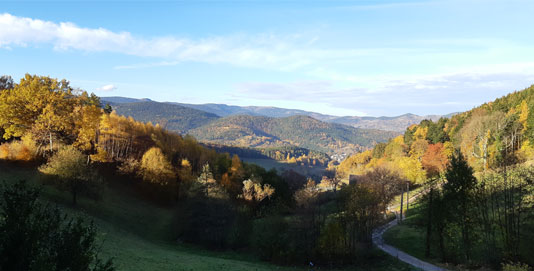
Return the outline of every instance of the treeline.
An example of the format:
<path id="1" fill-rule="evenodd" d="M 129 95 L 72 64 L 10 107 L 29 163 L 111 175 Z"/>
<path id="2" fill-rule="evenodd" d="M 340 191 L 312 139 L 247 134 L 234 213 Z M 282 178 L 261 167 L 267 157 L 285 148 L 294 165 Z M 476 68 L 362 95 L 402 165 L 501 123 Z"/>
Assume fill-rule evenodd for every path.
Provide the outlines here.
<path id="1" fill-rule="evenodd" d="M 419 124 L 408 127 L 404 134 L 384 143 L 377 144 L 374 149 L 351 156 L 341 163 L 338 168 L 338 172 L 342 177 L 351 174 L 362 174 L 374 168 L 386 168 L 417 184 L 426 186 L 425 191 L 431 191 L 421 203 L 427 207 L 416 209 L 424 219 L 418 225 L 427 230 L 427 256 L 438 256 L 444 261 L 475 266 L 480 265 L 491 265 L 495 266 L 504 261 L 519 261 L 534 264 L 529 256 L 534 251 L 529 245 L 534 239 L 531 233 L 534 213 L 531 199 L 534 194 L 531 174 L 534 157 L 534 85 L 519 92 L 515 92 L 466 112 L 455 115 L 448 119 L 443 117 L 436 122 L 424 120 Z"/>
<path id="2" fill-rule="evenodd" d="M 236 198 L 242 191 L 244 181 L 255 172 L 255 168 L 246 174 L 238 157 L 230 158 L 228 154 L 222 154 L 198 144 L 194 138 L 169 132 L 157 125 L 139 122 L 130 117 L 119 116 L 108 106 L 103 109 L 97 96 L 71 87 L 68 81 L 39 76 L 26 75 L 18 84 L 11 83 L 2 88 L 0 95 L 0 132 L 5 143 L 0 146 L 0 159 L 13 160 L 24 160 L 49 161 L 41 167 L 41 171 L 64 180 L 63 186 L 73 193 L 73 201 L 77 194 L 89 190 L 90 184 L 97 182 L 94 172 L 101 168 L 115 168 L 118 173 L 142 180 L 159 194 L 155 197 L 171 202 L 185 196 L 189 188 L 213 182 L 232 198 Z M 202 174 L 211 176 L 206 180 L 198 180 Z M 258 182 L 261 175 L 257 174 L 254 182 Z"/>
<path id="3" fill-rule="evenodd" d="M 506 165 L 522 163 L 534 158 L 534 86 L 521 91 L 512 93 L 493 102 L 488 103 L 469 111 L 455 115 L 449 119 L 443 118 L 436 122 L 424 120 L 418 125 L 413 125 L 408 128 L 403 135 L 395 138 L 386 143 L 379 143 L 374 149 L 351 156 L 340 165 L 339 172 L 345 175 L 352 173 L 359 174 L 370 168 L 381 166 L 387 167 L 400 173 L 408 179 L 417 183 L 423 183 L 426 179 L 439 175 L 444 169 L 454 149 L 460 149 L 470 165 L 478 172 L 500 168 Z"/>

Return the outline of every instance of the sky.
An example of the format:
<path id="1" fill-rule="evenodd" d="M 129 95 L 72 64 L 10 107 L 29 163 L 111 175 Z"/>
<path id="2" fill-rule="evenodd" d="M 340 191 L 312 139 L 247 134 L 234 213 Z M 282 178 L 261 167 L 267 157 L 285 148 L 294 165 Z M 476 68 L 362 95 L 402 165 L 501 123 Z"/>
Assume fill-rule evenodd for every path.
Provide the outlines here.
<path id="1" fill-rule="evenodd" d="M 272 106 L 306 110 L 332 115 L 393 116 L 409 113 L 422 115 L 460 112 L 534 84 L 534 1 L 496 0 L 362 1 L 321 1 L 305 0 L 269 1 L 249 0 L 211 1 L 3 1 L 0 6 L 0 74 L 10 75 L 17 81 L 27 73 L 69 80 L 72 86 L 103 96 L 119 96 L 185 103 L 222 103 L 236 105 Z"/>

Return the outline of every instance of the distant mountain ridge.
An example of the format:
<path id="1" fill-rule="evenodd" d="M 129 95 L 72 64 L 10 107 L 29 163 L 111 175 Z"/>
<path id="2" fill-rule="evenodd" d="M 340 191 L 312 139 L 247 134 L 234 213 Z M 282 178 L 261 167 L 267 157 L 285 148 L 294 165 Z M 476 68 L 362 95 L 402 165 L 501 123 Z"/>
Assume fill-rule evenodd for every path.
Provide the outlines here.
<path id="1" fill-rule="evenodd" d="M 433 115 L 421 116 L 410 113 L 398 116 L 389 117 L 383 116 L 379 117 L 361 116 L 344 116 L 340 117 L 302 110 L 260 106 L 236 106 L 232 105 L 208 103 L 209 104 L 193 104 L 170 102 L 164 102 L 167 104 L 171 104 L 194 109 L 214 114 L 220 117 L 235 115 L 265 116 L 268 117 L 281 118 L 300 115 L 308 116 L 318 120 L 347 125 L 357 128 L 373 129 L 402 132 L 409 126 L 413 124 L 417 124 L 424 119 L 430 119 L 434 121 L 438 120 L 442 116 L 438 115 Z M 148 99 L 139 99 L 120 97 L 102 97 L 103 102 L 108 102 L 112 104 L 130 103 L 135 102 L 152 101 Z M 446 115 L 448 118 L 456 113 Z"/>
<path id="2" fill-rule="evenodd" d="M 103 97 L 101 103 L 109 103 L 119 115 L 130 116 L 139 121 L 157 123 L 169 130 L 175 131 L 181 134 L 190 134 L 200 141 L 205 143 L 254 148 L 272 148 L 294 146 L 324 153 L 330 156 L 342 157 L 346 155 L 373 147 L 376 143 L 386 141 L 400 132 L 357 128 L 341 124 L 321 121 L 310 116 L 296 115 L 285 117 L 270 117 L 258 115 L 229 115 L 225 117 L 221 117 L 215 114 L 174 103 L 162 103 L 144 99 L 143 100 L 118 97 L 109 98 Z M 279 109 L 274 109 L 274 114 L 283 115 Z M 236 106 L 234 113 L 241 109 Z"/>
<path id="3" fill-rule="evenodd" d="M 330 155 L 348 154 L 367 149 L 379 142 L 384 142 L 400 133 L 395 132 L 356 128 L 340 124 L 324 122 L 311 117 L 302 115 L 279 118 L 261 116 L 239 115 L 232 115 L 212 122 L 189 131 L 189 133 L 202 142 L 234 146 L 243 146 L 257 148 L 263 148 L 287 146 L 295 146 L 326 153 Z"/>
<path id="4" fill-rule="evenodd" d="M 167 129 L 181 134 L 185 134 L 192 129 L 202 126 L 220 118 L 220 117 L 214 114 L 207 112 L 173 104 L 155 102 L 153 101 L 148 100 L 143 101 L 120 103 L 111 103 L 112 107 L 119 115 L 130 116 L 139 121 L 146 122 L 158 123 Z M 111 101 L 103 100 L 109 102 Z"/>

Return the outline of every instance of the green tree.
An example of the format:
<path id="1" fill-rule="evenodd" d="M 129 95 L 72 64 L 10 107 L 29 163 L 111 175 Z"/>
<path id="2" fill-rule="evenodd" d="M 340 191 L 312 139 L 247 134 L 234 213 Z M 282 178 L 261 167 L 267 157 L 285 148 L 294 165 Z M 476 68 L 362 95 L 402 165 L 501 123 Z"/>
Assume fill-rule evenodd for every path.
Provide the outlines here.
<path id="1" fill-rule="evenodd" d="M 58 208 L 42 204 L 38 199 L 40 193 L 37 189 L 28 187 L 25 181 L 21 181 L 12 186 L 3 187 L 2 196 L 0 203 L 0 270 L 52 270 L 65 271 L 69 270 L 88 271 L 110 271 L 115 270 L 111 259 L 103 263 L 98 257 L 98 247 L 96 243 L 96 229 L 93 224 L 86 225 L 83 220 L 79 218 L 73 219 L 61 214 Z"/>
<path id="2" fill-rule="evenodd" d="M 106 104 L 103 109 L 103 110 L 106 114 L 110 114 L 113 110 L 110 104 L 108 103 L 106 103 Z"/>
<path id="3" fill-rule="evenodd" d="M 4 76 L 0 76 L 0 91 L 7 89 L 12 89 L 14 86 L 15 85 L 13 80 L 12 77 L 7 75 L 2 75 Z"/>
<path id="4" fill-rule="evenodd" d="M 82 192 L 89 195 L 96 196 L 97 188 L 97 179 L 94 173 L 87 164 L 88 157 L 72 146 L 71 145 L 62 148 L 49 159 L 47 163 L 39 168 L 40 172 L 56 177 L 60 188 L 64 188 L 71 192 L 73 204 L 77 205 L 77 196 Z"/>
<path id="5" fill-rule="evenodd" d="M 448 120 L 449 119 L 441 117 L 437 123 L 430 123 L 428 127 L 427 138 L 427 140 L 431 141 L 432 144 L 441 143 L 439 142 L 443 143 L 449 140 L 449 138 L 446 132 L 445 131 L 445 126 Z"/>
<path id="6" fill-rule="evenodd" d="M 474 198 L 474 190 L 477 184 L 477 180 L 473 175 L 473 170 L 468 164 L 461 152 L 458 152 L 451 157 L 450 163 L 445 174 L 447 182 L 443 185 L 444 199 L 449 211 L 458 210 L 455 212 L 450 212 L 450 221 L 458 225 L 461 230 L 461 241 L 465 260 L 469 262 L 471 258 L 472 235 L 474 216 L 473 212 Z"/>

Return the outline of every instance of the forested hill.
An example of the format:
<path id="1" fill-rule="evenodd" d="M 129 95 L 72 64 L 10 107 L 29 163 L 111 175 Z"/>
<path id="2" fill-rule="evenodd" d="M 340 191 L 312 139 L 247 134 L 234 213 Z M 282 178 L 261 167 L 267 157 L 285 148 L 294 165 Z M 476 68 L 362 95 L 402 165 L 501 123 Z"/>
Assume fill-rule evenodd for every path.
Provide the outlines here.
<path id="1" fill-rule="evenodd" d="M 217 115 L 199 110 L 194 109 L 173 104 L 153 102 L 154 101 L 143 101 L 145 102 L 121 103 L 113 103 L 113 108 L 119 115 L 130 116 L 139 121 L 157 123 L 169 130 L 184 134 L 190 130 L 199 127 L 219 118 Z"/>
<path id="2" fill-rule="evenodd" d="M 436 176 L 445 169 L 449 159 L 454 150 L 461 150 L 470 165 L 477 173 L 486 170 L 498 169 L 504 166 L 521 163 L 534 160 L 534 85 L 521 91 L 514 92 L 468 111 L 454 115 L 450 118 L 442 118 L 435 122 L 428 120 L 423 120 L 419 124 L 410 126 L 402 135 L 395 138 L 386 143 L 378 145 L 372 150 L 354 155 L 345 160 L 339 167 L 339 172 L 346 174 L 352 173 L 359 174 L 376 167 L 387 167 L 395 170 L 408 179 L 414 182 L 423 182 L 429 177 Z"/>
<path id="3" fill-rule="evenodd" d="M 280 118 L 301 115 L 308 116 L 321 121 L 343 124 L 358 128 L 369 129 L 376 129 L 390 131 L 403 131 L 412 124 L 416 124 L 425 119 L 430 119 L 434 121 L 438 120 L 442 116 L 436 115 L 429 115 L 423 116 L 412 114 L 405 114 L 391 117 L 351 116 L 344 116 L 342 117 L 295 109 L 290 109 L 267 106 L 238 106 L 222 104 L 193 104 L 169 102 L 165 104 L 172 104 L 203 111 L 211 113 L 221 117 L 236 115 L 264 116 L 269 117 Z M 149 99 L 138 99 L 122 97 L 103 97 L 101 101 L 117 105 L 127 103 L 149 101 Z M 453 114 L 449 114 L 444 117 L 449 117 Z"/>
<path id="4" fill-rule="evenodd" d="M 268 147 L 287 146 L 291 145 L 332 154 L 351 153 L 371 147 L 378 142 L 383 142 L 398 134 L 394 132 L 353 128 L 345 125 L 323 122 L 307 116 L 295 116 L 283 118 L 274 118 L 259 116 L 238 115 L 219 119 L 201 127 L 191 130 L 189 133 L 201 141 L 220 144 L 253 147 Z"/>

